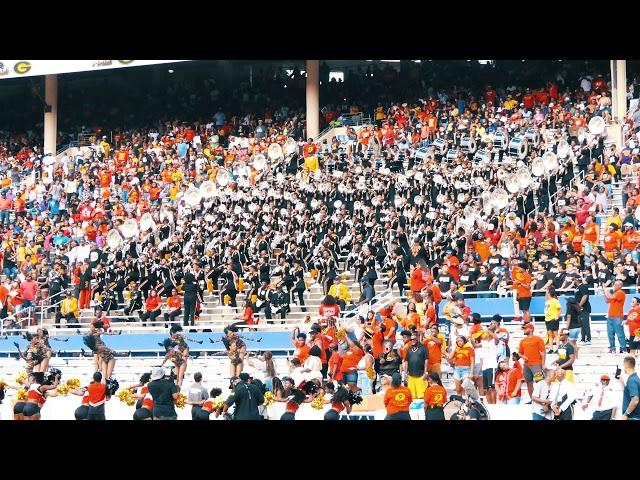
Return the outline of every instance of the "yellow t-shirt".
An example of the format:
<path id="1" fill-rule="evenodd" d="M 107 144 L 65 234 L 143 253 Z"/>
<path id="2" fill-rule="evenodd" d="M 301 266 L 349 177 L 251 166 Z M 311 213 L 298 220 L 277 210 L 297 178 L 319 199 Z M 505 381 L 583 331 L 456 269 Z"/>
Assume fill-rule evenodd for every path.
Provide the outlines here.
<path id="1" fill-rule="evenodd" d="M 614 217 L 611 217 L 607 219 L 607 227 L 612 224 L 616 224 L 619 228 L 622 226 L 622 218 L 618 216 Z"/>
<path id="2" fill-rule="evenodd" d="M 557 298 L 551 298 L 546 301 L 545 306 L 545 321 L 551 321 L 559 319 L 561 315 L 562 311 L 561 305 Z"/>

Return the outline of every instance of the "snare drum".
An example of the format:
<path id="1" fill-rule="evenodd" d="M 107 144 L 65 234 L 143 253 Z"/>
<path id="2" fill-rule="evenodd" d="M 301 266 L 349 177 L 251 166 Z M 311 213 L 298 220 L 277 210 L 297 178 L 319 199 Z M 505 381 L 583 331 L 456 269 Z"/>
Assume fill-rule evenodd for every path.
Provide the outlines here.
<path id="1" fill-rule="evenodd" d="M 491 152 L 488 151 L 484 149 L 478 149 L 474 155 L 473 160 L 477 162 L 484 163 L 488 163 L 490 162 L 492 157 Z"/>
<path id="2" fill-rule="evenodd" d="M 464 153 L 469 154 L 473 154 L 476 152 L 477 146 L 476 148 L 476 143 L 474 138 L 469 136 L 462 137 L 462 138 L 460 142 L 460 148 Z"/>
<path id="3" fill-rule="evenodd" d="M 509 156 L 517 158 L 521 160 L 525 158 L 527 154 L 528 150 L 528 144 L 526 138 L 520 135 L 518 135 L 513 138 L 509 144 L 508 151 Z"/>
<path id="4" fill-rule="evenodd" d="M 494 134 L 493 139 L 493 143 L 496 149 L 501 150 L 506 150 L 509 142 L 509 137 L 507 133 L 503 131 L 499 131 Z"/>

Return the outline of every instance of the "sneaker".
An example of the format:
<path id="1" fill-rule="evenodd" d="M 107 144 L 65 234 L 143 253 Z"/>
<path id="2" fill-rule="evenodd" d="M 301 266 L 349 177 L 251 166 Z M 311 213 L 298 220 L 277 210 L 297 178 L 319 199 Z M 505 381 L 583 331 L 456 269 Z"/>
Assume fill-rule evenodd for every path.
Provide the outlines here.
<path id="1" fill-rule="evenodd" d="M 591 341 L 585 341 L 584 343 L 583 341 L 583 345 L 591 345 Z"/>
<path id="2" fill-rule="evenodd" d="M 551 354 L 553 354 L 555 352 L 551 349 L 546 353 Z"/>
<path id="3" fill-rule="evenodd" d="M 615 353 L 615 348 L 610 348 L 608 353 Z"/>
<path id="4" fill-rule="evenodd" d="M 619 350 L 619 352 L 620 354 L 625 353 L 627 353 L 626 349 L 621 347 Z"/>

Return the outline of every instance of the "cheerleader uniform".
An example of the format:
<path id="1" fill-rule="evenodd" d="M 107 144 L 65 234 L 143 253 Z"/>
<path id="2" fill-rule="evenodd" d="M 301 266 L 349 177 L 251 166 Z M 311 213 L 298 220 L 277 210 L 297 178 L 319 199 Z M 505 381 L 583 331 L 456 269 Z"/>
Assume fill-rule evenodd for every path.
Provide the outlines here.
<path id="1" fill-rule="evenodd" d="M 83 394 L 81 405 L 75 411 L 75 420 L 86 420 L 88 416 L 89 410 L 89 402 L 90 400 L 88 391 L 85 391 L 84 396 Z"/>
<path id="2" fill-rule="evenodd" d="M 27 394 L 27 398 L 28 400 L 25 404 L 22 412 L 24 417 L 30 417 L 36 414 L 39 414 L 46 401 L 46 395 L 39 391 L 40 385 L 35 384 L 31 385 Z"/>
<path id="3" fill-rule="evenodd" d="M 212 399 L 208 399 L 202 404 L 201 409 L 196 412 L 194 419 L 200 421 L 210 420 L 210 415 L 213 411 L 213 403 Z"/>
<path id="4" fill-rule="evenodd" d="M 137 410 L 134 412 L 133 419 L 136 420 L 145 420 L 149 418 L 153 418 L 152 411 L 153 413 L 154 403 L 147 386 L 141 388 L 139 393 L 145 395 L 143 399 L 139 400 L 136 406 Z"/>
<path id="5" fill-rule="evenodd" d="M 299 408 L 301 406 L 296 402 L 292 401 L 288 401 L 286 405 L 285 412 L 280 418 L 280 420 L 295 420 L 295 414 Z"/>
<path id="6" fill-rule="evenodd" d="M 340 413 L 345 409 L 345 405 L 341 402 L 339 403 L 332 403 L 331 405 L 331 409 L 325 413 L 324 418 L 324 420 L 339 420 Z"/>

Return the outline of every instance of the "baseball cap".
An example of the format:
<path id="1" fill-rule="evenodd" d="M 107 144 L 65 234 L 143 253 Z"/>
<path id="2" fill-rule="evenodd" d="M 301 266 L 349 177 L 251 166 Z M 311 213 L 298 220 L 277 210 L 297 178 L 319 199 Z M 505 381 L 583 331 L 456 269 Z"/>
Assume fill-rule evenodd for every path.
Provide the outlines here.
<path id="1" fill-rule="evenodd" d="M 601 381 L 608 381 L 606 382 L 610 381 L 610 377 L 607 375 L 602 375 L 600 378 Z"/>
<path id="2" fill-rule="evenodd" d="M 250 380 L 251 376 L 246 372 L 242 372 L 238 377 L 241 381 L 246 382 Z"/>

